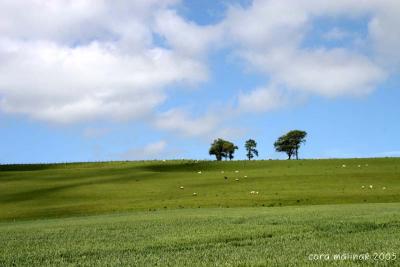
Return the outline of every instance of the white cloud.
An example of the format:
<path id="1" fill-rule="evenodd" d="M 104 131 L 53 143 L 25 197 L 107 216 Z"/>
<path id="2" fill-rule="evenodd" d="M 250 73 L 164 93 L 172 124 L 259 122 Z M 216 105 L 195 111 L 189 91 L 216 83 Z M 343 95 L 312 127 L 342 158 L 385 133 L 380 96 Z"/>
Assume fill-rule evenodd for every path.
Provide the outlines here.
<path id="1" fill-rule="evenodd" d="M 249 8 L 231 7 L 224 25 L 229 38 L 239 46 L 238 54 L 249 63 L 266 74 L 276 84 L 280 84 L 287 88 L 300 90 L 329 97 L 333 97 L 345 95 L 360 95 L 369 93 L 390 73 L 377 59 L 380 55 L 387 54 L 384 58 L 389 60 L 390 55 L 400 59 L 396 50 L 400 41 L 400 35 L 397 25 L 400 2 L 390 0 L 378 1 L 366 0 L 362 1 L 348 0 L 328 1 L 306 0 L 293 1 L 287 0 L 255 0 Z M 347 47 L 304 47 L 302 42 L 309 32 L 309 28 L 315 27 L 316 18 L 349 17 L 353 19 L 359 19 L 367 16 L 371 17 L 368 35 L 364 38 L 370 42 L 369 45 L 376 48 L 374 57 Z M 338 31 L 334 34 L 338 37 Z"/>
<path id="2" fill-rule="evenodd" d="M 274 88 L 258 88 L 248 93 L 241 93 L 238 98 L 238 110 L 245 112 L 264 112 L 274 110 L 282 107 L 287 104 L 287 98 L 282 91 L 278 90 Z"/>
<path id="3" fill-rule="evenodd" d="M 137 54 L 123 54 L 115 44 L 92 43 L 84 47 L 80 46 L 75 48 L 60 46 L 53 43 L 43 42 L 26 43 L 18 42 L 9 42 L 6 47 L 2 46 L 1 53 L 6 58 L 0 66 L 0 92 L 2 96 L 0 104 L 1 109 L 6 112 L 27 114 L 34 118 L 50 121 L 67 123 L 81 120 L 102 118 L 123 119 L 138 118 L 150 112 L 155 107 L 164 101 L 165 97 L 162 87 L 170 83 L 187 80 L 195 81 L 202 80 L 205 76 L 205 72 L 201 64 L 188 58 L 183 58 L 167 50 L 156 48 L 149 49 Z"/>
<path id="4" fill-rule="evenodd" d="M 381 68 L 370 61 L 367 57 L 354 53 L 352 53 L 345 49 L 322 49 L 307 51 L 294 50 L 289 50 L 282 48 L 278 48 L 262 55 L 247 53 L 246 58 L 263 71 L 272 75 L 272 79 L 287 86 L 292 89 L 301 90 L 329 97 L 333 97 L 343 95 L 360 95 L 369 93 L 379 81 L 385 77 L 385 73 Z"/>
<path id="5" fill-rule="evenodd" d="M 161 140 L 156 142 L 148 144 L 145 146 L 141 148 L 134 148 L 126 151 L 122 153 L 118 156 L 122 159 L 127 160 L 148 159 L 160 159 L 164 157 L 166 152 L 167 144 L 164 140 Z"/>
<path id="6" fill-rule="evenodd" d="M 323 38 L 327 40 L 340 40 L 345 38 L 349 36 L 350 34 L 350 33 L 342 29 L 335 27 L 334 27 L 327 32 L 323 34 Z"/>
<path id="7" fill-rule="evenodd" d="M 154 15 L 160 13 L 176 1 L 123 1 L 116 3 L 109 1 L 43 1 L 31 0 L 23 3 L 18 1 L 1 1 L 0 6 L 0 108 L 3 112 L 27 115 L 35 119 L 61 123 L 68 123 L 85 120 L 102 119 L 133 119 L 140 118 L 151 112 L 167 98 L 163 87 L 178 82 L 198 82 L 207 79 L 207 71 L 202 61 L 194 55 L 186 55 L 184 49 L 178 46 L 171 49 L 159 48 L 153 41 L 153 22 L 158 19 Z M 184 26 L 186 22 L 182 18 L 179 23 Z M 22 15 L 21 10 L 30 10 Z"/>
<path id="8" fill-rule="evenodd" d="M 102 137 L 106 135 L 111 132 L 111 130 L 110 128 L 98 127 L 88 127 L 83 130 L 83 136 L 87 138 L 97 138 Z"/>
<path id="9" fill-rule="evenodd" d="M 175 49 L 186 55 L 195 56 L 204 54 L 209 49 L 211 45 L 216 45 L 221 39 L 222 29 L 220 25 L 200 26 L 192 22 L 187 22 L 174 11 L 170 10 L 163 10 L 157 14 L 155 24 L 156 31 L 165 38 L 168 43 Z"/>
<path id="10" fill-rule="evenodd" d="M 217 138 L 229 138 L 227 139 L 237 138 L 243 136 L 247 131 L 238 126 L 237 120 L 238 111 L 227 106 L 217 108 L 211 109 L 199 116 L 193 116 L 188 112 L 182 109 L 172 109 L 158 115 L 155 119 L 154 126 L 159 129 L 176 133 L 184 137 L 199 137 L 208 141 Z"/>
<path id="11" fill-rule="evenodd" d="M 218 126 L 222 117 L 216 115 L 208 114 L 204 116 L 192 117 L 184 111 L 180 109 L 173 109 L 159 115 L 155 121 L 155 126 L 160 129 L 176 132 L 185 136 L 206 136 L 211 134 Z"/>
<path id="12" fill-rule="evenodd" d="M 37 0 L 18 1 L 2 0 L 0 6 L 0 111 L 12 114 L 23 114 L 35 119 L 60 123 L 71 123 L 79 121 L 100 119 L 127 120 L 142 118 L 151 114 L 168 98 L 165 88 L 176 83 L 194 83 L 206 80 L 208 75 L 205 59 L 210 49 L 223 44 L 267 77 L 270 83 L 249 93 L 238 95 L 239 111 L 266 111 L 278 108 L 289 101 L 282 89 L 331 97 L 347 95 L 361 95 L 369 93 L 394 70 L 400 66 L 400 55 L 397 50 L 400 45 L 400 2 L 396 0 L 343 0 L 331 1 L 309 0 L 255 0 L 247 7 L 233 6 L 228 9 L 225 19 L 218 24 L 202 26 L 181 17 L 175 9 L 178 0 L 103 1 L 91 0 L 72 1 L 66 0 L 53 1 Z M 369 54 L 347 47 L 305 47 L 303 42 L 319 18 L 344 18 L 356 19 L 368 18 L 368 36 L 359 36 L 373 51 Z M 217 117 L 210 113 L 196 118 L 179 109 L 173 109 L 155 118 L 154 124 L 160 129 L 177 132 L 187 136 L 212 136 L 230 127 L 220 127 L 231 117 L 223 115 Z M 344 32 L 334 28 L 324 38 L 343 38 Z M 155 35 L 165 38 L 168 48 L 156 42 Z"/>

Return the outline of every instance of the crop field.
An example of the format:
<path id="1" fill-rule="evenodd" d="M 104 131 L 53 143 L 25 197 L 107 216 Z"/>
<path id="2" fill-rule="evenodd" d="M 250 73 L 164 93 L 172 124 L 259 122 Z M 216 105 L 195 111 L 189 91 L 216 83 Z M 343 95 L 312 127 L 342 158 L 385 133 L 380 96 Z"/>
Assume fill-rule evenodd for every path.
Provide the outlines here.
<path id="1" fill-rule="evenodd" d="M 171 266 L 246 266 L 369 265 L 396 266 L 400 264 L 400 158 L 378 158 L 373 159 L 300 160 L 296 161 L 234 161 L 230 162 L 194 161 L 156 161 L 56 164 L 48 165 L 0 165 L 0 266 L 92 265 Z"/>

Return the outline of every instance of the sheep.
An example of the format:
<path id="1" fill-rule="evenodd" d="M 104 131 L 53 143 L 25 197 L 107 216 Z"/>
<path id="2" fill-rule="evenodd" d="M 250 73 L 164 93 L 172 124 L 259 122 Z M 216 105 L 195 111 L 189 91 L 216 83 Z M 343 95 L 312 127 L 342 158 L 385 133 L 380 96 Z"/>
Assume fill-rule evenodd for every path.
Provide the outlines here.
<path id="1" fill-rule="evenodd" d="M 235 181 L 239 181 L 238 177 L 237 179 L 236 177 Z"/>
<path id="2" fill-rule="evenodd" d="M 180 186 L 180 189 L 184 189 L 184 187 L 182 186 Z"/>
<path id="3" fill-rule="evenodd" d="M 202 174 L 202 172 L 200 171 L 196 172 L 199 174 Z"/>
<path id="4" fill-rule="evenodd" d="M 221 171 L 221 174 L 225 173 L 223 172 L 225 171 Z"/>
<path id="5" fill-rule="evenodd" d="M 373 187 L 373 185 L 369 185 L 369 188 L 372 189 Z"/>
<path id="6" fill-rule="evenodd" d="M 360 166 L 362 165 L 358 165 L 358 168 L 362 167 Z"/>
<path id="7" fill-rule="evenodd" d="M 363 186 L 361 186 L 362 189 L 366 189 L 365 188 L 364 184 Z"/>
<path id="8" fill-rule="evenodd" d="M 236 170 L 235 173 L 239 173 L 239 170 Z"/>
<path id="9" fill-rule="evenodd" d="M 247 178 L 249 176 L 245 175 L 244 178 Z"/>
<path id="10" fill-rule="evenodd" d="M 197 196 L 197 193 L 195 192 L 194 191 L 193 196 Z"/>
<path id="11" fill-rule="evenodd" d="M 386 187 L 382 187 L 382 190 L 386 190 Z"/>
<path id="12" fill-rule="evenodd" d="M 346 168 L 346 165 L 344 164 L 343 163 L 342 168 Z"/>

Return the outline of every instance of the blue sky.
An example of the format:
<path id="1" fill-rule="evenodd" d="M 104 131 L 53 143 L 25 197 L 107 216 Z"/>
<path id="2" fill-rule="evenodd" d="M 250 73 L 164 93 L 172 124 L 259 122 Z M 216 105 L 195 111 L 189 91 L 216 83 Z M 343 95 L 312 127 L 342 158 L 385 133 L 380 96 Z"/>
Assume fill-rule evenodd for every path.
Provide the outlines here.
<path id="1" fill-rule="evenodd" d="M 244 143 L 249 137 L 257 140 L 260 158 L 286 158 L 273 150 L 273 143 L 279 136 L 292 129 L 301 129 L 308 132 L 307 142 L 301 151 L 301 157 L 308 158 L 400 156 L 399 123 L 400 80 L 399 76 L 400 56 L 396 50 L 400 45 L 399 19 L 400 5 L 397 1 L 364 1 L 363 5 L 351 0 L 330 2 L 310 0 L 202 1 L 122 1 L 116 4 L 111 1 L 102 2 L 86 0 L 78 4 L 61 0 L 56 2 L 26 1 L 24 5 L 10 1 L 0 2 L 0 30 L 0 163 L 17 163 L 157 159 L 182 158 L 211 159 L 208 153 L 209 144 L 219 136 L 233 141 L 240 147 L 235 158 L 245 159 Z M 26 7 L 33 11 L 22 18 L 17 15 Z"/>

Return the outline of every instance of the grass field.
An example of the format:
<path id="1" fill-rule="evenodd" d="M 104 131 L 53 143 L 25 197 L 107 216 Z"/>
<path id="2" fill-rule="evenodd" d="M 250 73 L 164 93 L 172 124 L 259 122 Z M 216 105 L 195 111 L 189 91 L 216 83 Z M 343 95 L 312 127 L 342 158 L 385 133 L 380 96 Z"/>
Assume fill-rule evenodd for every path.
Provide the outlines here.
<path id="1" fill-rule="evenodd" d="M 21 265 L 34 266 L 53 265 L 170 265 L 203 266 L 216 265 L 238 266 L 255 265 L 276 266 L 289 265 L 293 266 L 314 264 L 323 265 L 400 265 L 400 260 L 392 258 L 383 260 L 378 257 L 389 257 L 393 253 L 400 257 L 400 158 L 388 158 L 384 159 L 346 159 L 328 160 L 201 162 L 187 161 L 165 161 L 90 163 L 39 165 L 0 165 L 0 266 Z M 367 254 L 372 258 L 366 260 L 332 260 L 333 255 L 338 253 Z M 310 261 L 309 256 L 324 254 L 324 259 Z M 332 258 L 326 261 L 326 254 Z"/>

